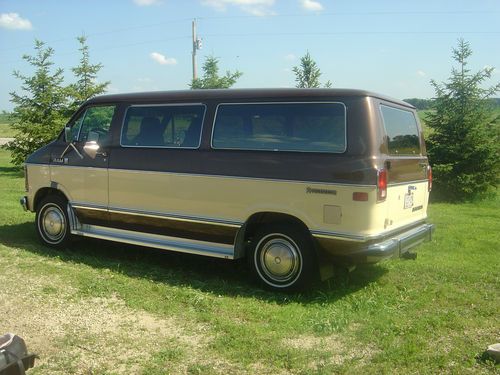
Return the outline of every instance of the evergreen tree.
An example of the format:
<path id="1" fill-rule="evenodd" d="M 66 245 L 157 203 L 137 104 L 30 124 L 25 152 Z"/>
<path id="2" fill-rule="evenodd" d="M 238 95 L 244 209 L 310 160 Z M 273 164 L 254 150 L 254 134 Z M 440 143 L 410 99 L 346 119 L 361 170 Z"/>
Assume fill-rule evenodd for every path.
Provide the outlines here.
<path id="1" fill-rule="evenodd" d="M 19 94 L 15 92 L 10 93 L 11 101 L 15 106 L 12 115 L 13 123 L 11 127 L 17 131 L 15 139 L 6 146 L 11 152 L 13 163 L 19 166 L 24 162 L 27 156 L 56 137 L 64 125 L 65 119 L 64 114 L 67 106 L 66 91 L 62 85 L 63 81 L 63 70 L 59 68 L 53 71 L 51 58 L 54 52 L 52 48 L 46 46 L 42 41 L 35 40 L 35 52 L 34 56 L 26 55 L 22 56 L 35 70 L 32 76 L 23 75 L 18 71 L 14 71 L 13 75 L 22 81 L 21 89 L 23 93 Z"/>
<path id="2" fill-rule="evenodd" d="M 236 71 L 233 73 L 227 70 L 225 76 L 219 76 L 219 59 L 213 56 L 208 56 L 205 61 L 202 68 L 203 72 L 202 78 L 198 78 L 192 81 L 190 85 L 191 89 L 224 89 L 232 87 L 236 82 L 242 75 L 242 72 Z"/>
<path id="3" fill-rule="evenodd" d="M 77 38 L 80 45 L 79 51 L 81 52 L 80 64 L 77 67 L 71 68 L 77 80 L 76 82 L 68 87 L 68 91 L 70 98 L 70 106 L 69 111 L 71 115 L 77 108 L 87 100 L 94 96 L 104 93 L 110 82 L 98 83 L 96 81 L 98 73 L 103 66 L 101 63 L 95 64 L 90 64 L 89 53 L 89 48 L 87 44 L 87 40 L 85 36 L 81 36 Z"/>
<path id="4" fill-rule="evenodd" d="M 296 78 L 295 79 L 297 88 L 318 88 L 322 86 L 319 79 L 322 74 L 319 68 L 308 52 L 300 59 L 300 65 L 292 68 L 292 70 L 295 74 Z M 331 81 L 327 81 L 324 86 L 324 87 L 328 88 L 332 87 Z"/>
<path id="5" fill-rule="evenodd" d="M 433 107 L 426 120 L 427 125 L 432 129 L 428 142 L 429 159 L 433 167 L 434 184 L 436 192 L 439 197 L 451 200 L 467 200 L 483 196 L 492 187 L 496 187 L 498 182 L 499 168 L 499 124 L 491 108 L 490 97 L 500 90 L 500 83 L 488 88 L 483 88 L 485 81 L 491 77 L 494 68 L 484 68 L 473 74 L 468 67 L 468 58 L 473 54 L 468 42 L 459 40 L 457 49 L 453 49 L 453 58 L 458 64 L 458 69 L 453 68 L 449 79 L 442 83 L 431 81 L 436 93 L 436 97 Z"/>

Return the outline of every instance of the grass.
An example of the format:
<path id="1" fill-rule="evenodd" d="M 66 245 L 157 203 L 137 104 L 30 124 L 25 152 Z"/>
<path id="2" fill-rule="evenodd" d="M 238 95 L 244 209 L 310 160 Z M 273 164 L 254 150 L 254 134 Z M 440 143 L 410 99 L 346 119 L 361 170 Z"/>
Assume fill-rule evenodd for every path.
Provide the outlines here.
<path id="1" fill-rule="evenodd" d="M 16 132 L 12 129 L 10 124 L 8 123 L 0 123 L 0 138 L 10 138 L 15 136 Z"/>
<path id="2" fill-rule="evenodd" d="M 500 199 L 470 204 L 433 204 L 430 208 L 430 219 L 437 227 L 434 240 L 419 247 L 417 260 L 392 260 L 368 267 L 360 267 L 348 275 L 343 275 L 302 295 L 287 295 L 262 291 L 249 282 L 247 271 L 242 263 L 171 253 L 163 253 L 149 249 L 91 240 L 80 241 L 63 252 L 40 246 L 33 227 L 33 214 L 22 212 L 17 200 L 23 193 L 23 180 L 20 172 L 9 165 L 7 152 L 0 151 L 0 263 L 1 307 L 0 332 L 15 331 L 24 337 L 30 349 L 41 356 L 31 374 L 76 373 L 136 373 L 153 374 L 176 373 L 200 374 L 241 373 L 271 374 L 280 373 L 309 374 L 353 373 L 499 373 L 499 367 L 491 362 L 484 353 L 487 345 L 500 341 L 499 294 L 500 278 Z"/>

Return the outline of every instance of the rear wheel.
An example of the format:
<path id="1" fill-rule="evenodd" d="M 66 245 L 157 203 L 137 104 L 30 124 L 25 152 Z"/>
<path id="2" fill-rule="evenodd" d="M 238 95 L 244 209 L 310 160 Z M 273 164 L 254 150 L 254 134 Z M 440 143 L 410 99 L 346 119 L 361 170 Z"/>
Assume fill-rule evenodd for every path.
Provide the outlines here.
<path id="1" fill-rule="evenodd" d="M 69 242 L 70 236 L 70 230 L 67 209 L 67 201 L 62 197 L 55 195 L 49 195 L 42 200 L 38 206 L 36 213 L 36 227 L 38 236 L 44 244 L 53 247 L 64 247 Z"/>
<path id="2" fill-rule="evenodd" d="M 302 289 L 311 283 L 315 276 L 317 276 L 317 269 L 311 240 L 303 230 L 294 226 L 280 225 L 268 225 L 257 232 L 252 241 L 248 258 L 249 265 L 258 281 L 260 281 L 265 286 L 277 290 L 289 291 Z"/>

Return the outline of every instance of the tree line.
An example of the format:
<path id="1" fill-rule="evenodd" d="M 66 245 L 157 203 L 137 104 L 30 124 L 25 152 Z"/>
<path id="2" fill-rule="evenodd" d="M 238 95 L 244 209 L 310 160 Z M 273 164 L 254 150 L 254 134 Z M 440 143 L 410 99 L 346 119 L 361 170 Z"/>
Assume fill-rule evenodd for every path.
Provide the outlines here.
<path id="1" fill-rule="evenodd" d="M 500 105 L 500 99 L 492 97 L 500 91 L 500 82 L 484 89 L 485 84 L 492 76 L 493 68 L 487 67 L 472 73 L 467 65 L 472 52 L 469 43 L 460 39 L 457 47 L 452 50 L 452 57 L 459 66 L 452 68 L 450 77 L 444 82 L 430 81 L 435 93 L 434 99 L 404 99 L 418 109 L 430 110 L 425 121 L 430 130 L 430 135 L 427 141 L 427 149 L 430 162 L 433 167 L 435 195 L 444 200 L 467 200 L 484 197 L 497 188 L 500 174 L 500 111 L 494 111 L 492 107 Z M 52 59 L 54 50 L 41 41 L 35 40 L 35 54 L 22 56 L 34 69 L 33 76 L 26 76 L 17 71 L 12 74 L 21 81 L 22 93 L 10 92 L 11 100 L 15 107 L 10 117 L 17 134 L 14 140 L 6 146 L 11 152 L 13 164 L 20 166 L 29 154 L 54 139 L 75 110 L 88 99 L 105 92 L 110 82 L 97 82 L 97 76 L 103 64 L 91 64 L 86 37 L 77 37 L 81 56 L 78 66 L 71 68 L 75 81 L 67 86 L 63 85 L 64 77 L 62 68 L 54 69 Z M 202 67 L 202 76 L 189 82 L 190 89 L 231 88 L 244 73 L 227 71 L 221 75 L 219 71 L 219 59 L 208 55 Z M 322 72 L 308 51 L 292 70 L 295 75 L 295 87 L 300 88 L 333 87 L 331 82 L 320 83 Z"/>

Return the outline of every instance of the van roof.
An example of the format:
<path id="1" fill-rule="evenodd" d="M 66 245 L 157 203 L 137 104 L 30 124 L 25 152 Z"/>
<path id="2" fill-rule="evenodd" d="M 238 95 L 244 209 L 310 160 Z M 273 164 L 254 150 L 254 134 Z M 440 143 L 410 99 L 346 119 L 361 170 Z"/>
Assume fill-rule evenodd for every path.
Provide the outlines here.
<path id="1" fill-rule="evenodd" d="M 379 94 L 368 91 L 355 89 L 337 89 L 315 88 L 311 89 L 293 88 L 268 88 L 260 89 L 217 89 L 162 91 L 142 92 L 105 95 L 97 96 L 90 99 L 87 103 L 91 104 L 115 102 L 129 102 L 133 101 L 148 102 L 146 101 L 156 102 L 166 100 L 181 100 L 200 101 L 209 99 L 220 100 L 227 100 L 259 98 L 266 99 L 291 98 L 295 99 L 306 98 L 345 97 L 373 97 L 394 103 L 405 107 L 414 108 L 411 104 L 403 101 Z"/>

